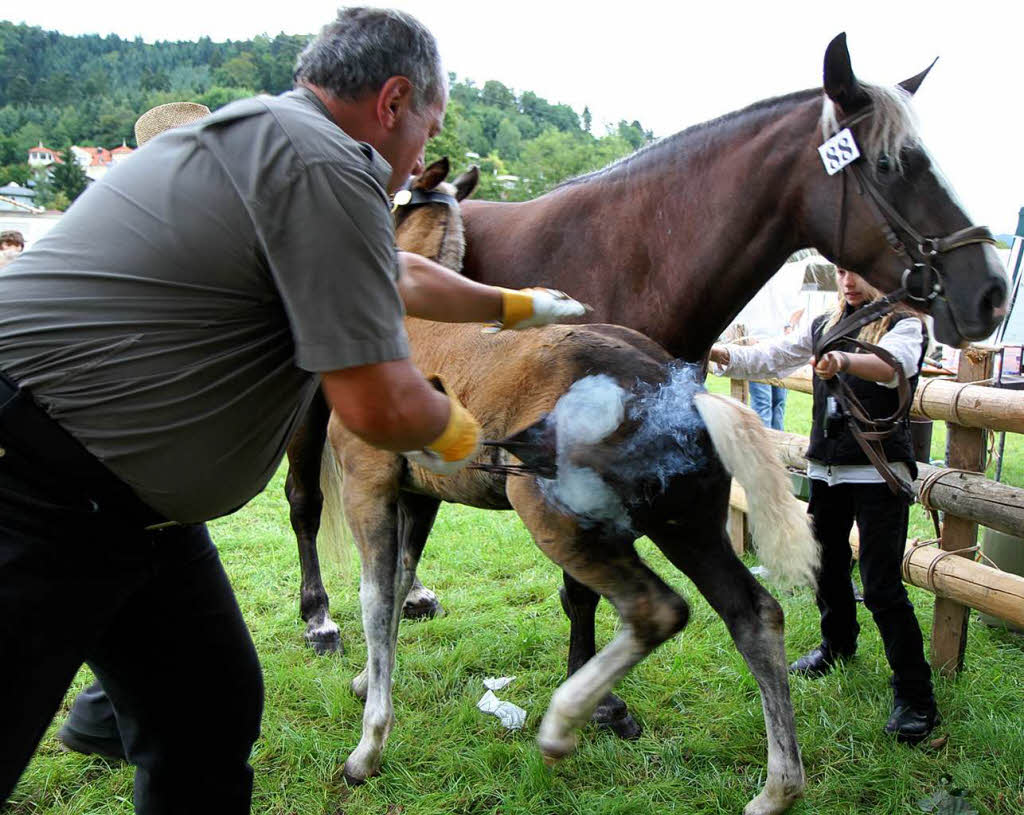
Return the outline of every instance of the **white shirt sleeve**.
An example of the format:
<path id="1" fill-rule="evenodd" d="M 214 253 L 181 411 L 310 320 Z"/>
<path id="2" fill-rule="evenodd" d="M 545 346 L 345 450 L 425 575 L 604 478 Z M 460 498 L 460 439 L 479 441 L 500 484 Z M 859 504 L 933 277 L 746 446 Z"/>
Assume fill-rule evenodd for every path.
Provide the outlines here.
<path id="1" fill-rule="evenodd" d="M 711 369 L 716 375 L 742 379 L 782 378 L 791 374 L 808 362 L 813 352 L 812 320 L 805 319 L 790 333 L 750 346 L 728 345 L 730 360 L 728 365 L 723 366 L 712 362 Z"/>
<path id="2" fill-rule="evenodd" d="M 922 346 L 924 339 L 921 320 L 914 318 L 906 318 L 898 322 L 881 338 L 877 344 L 894 355 L 901 366 L 907 378 L 911 378 L 918 373 L 918 363 L 921 357 Z M 898 384 L 898 377 L 895 373 L 890 381 L 876 383 L 884 387 L 896 388 Z"/>

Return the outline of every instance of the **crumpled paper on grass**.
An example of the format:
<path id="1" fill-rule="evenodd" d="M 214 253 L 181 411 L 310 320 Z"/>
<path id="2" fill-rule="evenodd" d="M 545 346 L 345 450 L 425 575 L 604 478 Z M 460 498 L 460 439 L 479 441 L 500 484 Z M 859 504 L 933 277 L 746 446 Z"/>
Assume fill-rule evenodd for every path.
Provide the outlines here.
<path id="1" fill-rule="evenodd" d="M 515 677 L 505 677 L 495 678 L 489 677 L 484 679 L 484 685 L 489 689 L 478 702 L 476 707 L 484 713 L 496 716 L 508 730 L 519 730 L 525 725 L 526 711 L 510 702 L 499 699 L 492 691 L 500 690 L 513 681 Z"/>

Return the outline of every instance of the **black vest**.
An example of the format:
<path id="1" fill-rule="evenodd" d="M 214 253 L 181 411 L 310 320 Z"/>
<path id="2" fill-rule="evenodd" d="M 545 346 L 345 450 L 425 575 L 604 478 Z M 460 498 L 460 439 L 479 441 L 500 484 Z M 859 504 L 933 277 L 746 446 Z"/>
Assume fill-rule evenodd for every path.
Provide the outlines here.
<path id="1" fill-rule="evenodd" d="M 807 458 L 822 464 L 871 464 L 849 430 L 850 417 L 828 421 L 827 414 L 829 390 L 821 377 L 813 376 L 813 391 L 812 426 Z M 851 374 L 838 374 L 851 389 L 869 416 L 881 418 L 892 415 L 899 406 L 898 389 L 883 387 L 877 383 L 861 379 Z M 917 473 L 911 436 L 908 410 L 899 423 L 894 433 L 882 442 L 883 453 L 889 462 L 905 462 L 909 466 L 912 476 L 916 478 Z M 812 324 L 812 335 L 816 344 L 822 334 L 830 315 L 826 314 L 816 318 Z M 926 345 L 926 338 L 922 344 L 916 372 L 908 381 L 911 395 L 915 392 Z M 851 344 L 842 342 L 837 349 L 853 353 L 863 352 Z M 893 314 L 891 328 L 904 319 L 919 319 L 910 315 Z"/>

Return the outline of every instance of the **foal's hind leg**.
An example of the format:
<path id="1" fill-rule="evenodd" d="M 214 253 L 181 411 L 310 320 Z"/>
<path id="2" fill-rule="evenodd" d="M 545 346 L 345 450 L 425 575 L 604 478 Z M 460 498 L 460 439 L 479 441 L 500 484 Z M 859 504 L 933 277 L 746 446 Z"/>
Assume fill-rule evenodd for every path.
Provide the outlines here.
<path id="1" fill-rule="evenodd" d="M 339 628 L 330 617 L 328 596 L 323 585 L 316 544 L 324 498 L 320 488 L 320 469 L 330 412 L 324 397 L 319 391 L 314 398 L 304 419 L 290 441 L 287 450 L 289 469 L 285 485 L 285 491 L 290 507 L 290 520 L 297 542 L 301 572 L 300 613 L 307 625 L 304 635 L 306 642 L 319 654 L 343 650 Z"/>
<path id="2" fill-rule="evenodd" d="M 563 572 L 563 586 L 559 591 L 561 605 L 570 622 L 570 640 L 567 675 L 571 676 L 596 653 L 595 629 L 595 615 L 600 596 L 575 579 L 568 572 Z M 598 726 L 610 728 L 619 738 L 634 739 L 641 735 L 642 729 L 629 712 L 624 701 L 610 692 L 597 706 L 592 719 Z"/>
<path id="3" fill-rule="evenodd" d="M 554 762 L 575 750 L 578 730 L 590 719 L 598 705 L 625 674 L 657 646 L 684 627 L 689 617 L 688 604 L 640 560 L 629 537 L 603 535 L 598 532 L 581 530 L 571 518 L 554 510 L 542 498 L 534 482 L 523 479 L 509 485 L 508 496 L 543 552 L 577 580 L 608 598 L 619 612 L 623 626 L 613 641 L 572 674 L 555 693 L 538 731 L 538 741 L 545 761 Z"/>
<path id="4" fill-rule="evenodd" d="M 783 613 L 779 604 L 754 578 L 734 553 L 723 529 L 716 531 L 710 531 L 707 535 L 717 535 L 719 541 L 708 544 L 708 536 L 694 535 L 688 528 L 686 541 L 681 540 L 677 530 L 648 531 L 650 537 L 674 564 L 687 574 L 722 619 L 760 688 L 768 741 L 768 776 L 763 789 L 745 808 L 744 815 L 775 815 L 786 810 L 803 791 L 804 775 L 795 729 L 795 724 L 789 689 L 783 639 Z"/>

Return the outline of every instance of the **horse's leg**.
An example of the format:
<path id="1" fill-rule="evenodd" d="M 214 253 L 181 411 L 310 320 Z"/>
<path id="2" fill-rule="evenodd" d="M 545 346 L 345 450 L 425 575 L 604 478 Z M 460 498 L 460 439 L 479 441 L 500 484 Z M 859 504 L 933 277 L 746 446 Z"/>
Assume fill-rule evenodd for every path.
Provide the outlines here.
<path id="1" fill-rule="evenodd" d="M 421 585 L 415 575 L 415 571 L 438 511 L 440 500 L 422 495 L 410 493 L 400 493 L 398 499 L 397 532 L 399 544 L 399 554 L 402 568 L 413 576 L 413 583 L 403 607 L 403 616 L 409 617 L 405 610 L 417 584 Z M 364 668 L 352 681 L 352 691 L 365 701 L 367 697 L 368 675 L 368 667 Z M 408 575 L 403 575 L 403 579 L 407 579 Z"/>
<path id="2" fill-rule="evenodd" d="M 704 532 L 686 525 L 685 539 L 680 536 L 679 528 L 663 527 L 659 530 L 646 530 L 651 538 L 674 564 L 688 576 L 724 621 L 734 641 L 760 688 L 768 741 L 768 776 L 763 789 L 745 808 L 744 815 L 773 815 L 785 811 L 803 791 L 804 775 L 797 739 L 788 682 L 783 637 L 783 613 L 779 604 L 754 578 L 734 553 L 724 530 L 724 523 Z"/>
<path id="3" fill-rule="evenodd" d="M 290 507 L 290 520 L 297 541 L 301 573 L 300 612 L 307 625 L 304 635 L 305 640 L 318 654 L 343 650 L 339 629 L 329 615 L 329 599 L 323 585 L 316 544 L 324 498 L 320 488 L 320 470 L 330 412 L 323 394 L 318 391 L 305 417 L 290 441 L 287 450 L 289 469 L 285 485 L 285 491 Z"/>
<path id="4" fill-rule="evenodd" d="M 570 640 L 567 675 L 571 676 L 596 654 L 595 627 L 595 614 L 600 596 L 575 579 L 567 572 L 563 572 L 563 586 L 558 590 L 563 609 L 570 622 Z M 610 728 L 619 738 L 634 739 L 641 735 L 642 729 L 630 714 L 624 701 L 610 692 L 597 706 L 592 719 L 598 726 Z"/>
<path id="5" fill-rule="evenodd" d="M 391 681 L 396 637 L 402 602 L 411 579 L 402 587 L 402 573 L 398 529 L 397 490 L 375 489 L 377 485 L 351 484 L 355 479 L 347 478 L 343 488 L 346 516 L 360 553 L 361 567 L 360 597 L 364 632 L 367 646 L 367 664 L 357 681 L 365 682 L 365 704 L 361 739 L 357 747 L 349 756 L 344 766 L 344 776 L 351 784 L 360 783 L 379 772 L 381 756 L 394 720 Z"/>
<path id="6" fill-rule="evenodd" d="M 690 614 L 686 602 L 645 565 L 636 553 L 631 538 L 603 535 L 598 532 L 581 530 L 570 517 L 557 511 L 545 502 L 532 480 L 518 479 L 507 486 L 509 498 L 543 552 L 577 580 L 610 600 L 620 615 L 622 628 L 613 641 L 573 673 L 555 692 L 538 732 L 538 741 L 545 760 L 551 764 L 575 750 L 578 730 L 590 719 L 598 705 L 624 675 L 658 645 L 683 628 Z"/>

